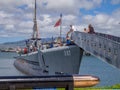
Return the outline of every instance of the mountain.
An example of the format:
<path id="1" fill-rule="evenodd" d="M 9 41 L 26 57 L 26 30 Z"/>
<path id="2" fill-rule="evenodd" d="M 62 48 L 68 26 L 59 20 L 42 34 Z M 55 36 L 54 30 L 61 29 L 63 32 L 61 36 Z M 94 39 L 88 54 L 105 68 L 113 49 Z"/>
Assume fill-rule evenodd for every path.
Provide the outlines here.
<path id="1" fill-rule="evenodd" d="M 10 48 L 18 48 L 16 47 L 24 48 L 26 46 L 26 42 L 28 39 L 24 40 L 15 42 L 5 42 L 7 43 L 0 44 L 0 49 L 3 50 Z M 44 43 L 49 43 L 56 40 L 58 38 L 56 37 L 54 38 L 41 38 L 41 42 Z M 65 40 L 64 36 L 62 39 Z"/>
<path id="2" fill-rule="evenodd" d="M 14 48 L 21 47 L 25 46 L 25 40 L 21 40 L 23 41 L 11 42 L 5 42 L 7 43 L 0 44 L 0 50 L 5 50 L 9 48 Z"/>

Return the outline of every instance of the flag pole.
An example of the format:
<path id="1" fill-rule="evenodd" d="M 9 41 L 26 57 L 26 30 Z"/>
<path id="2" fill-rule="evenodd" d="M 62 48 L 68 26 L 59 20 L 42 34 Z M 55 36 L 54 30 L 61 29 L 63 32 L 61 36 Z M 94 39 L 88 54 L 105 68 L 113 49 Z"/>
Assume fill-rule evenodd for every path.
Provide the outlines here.
<path id="1" fill-rule="evenodd" d="M 60 14 L 61 23 L 60 24 L 60 40 L 62 36 L 62 14 Z"/>

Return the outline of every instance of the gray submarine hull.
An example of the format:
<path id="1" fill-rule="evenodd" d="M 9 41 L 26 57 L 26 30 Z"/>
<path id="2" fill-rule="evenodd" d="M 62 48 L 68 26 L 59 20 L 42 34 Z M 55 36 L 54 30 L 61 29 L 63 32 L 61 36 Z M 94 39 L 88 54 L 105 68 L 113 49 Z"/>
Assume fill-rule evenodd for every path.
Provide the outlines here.
<path id="1" fill-rule="evenodd" d="M 37 76 L 42 75 L 63 75 L 74 74 L 78 74 L 79 72 L 80 65 L 82 56 L 83 54 L 83 50 L 77 46 L 75 45 L 70 45 L 72 46 L 68 46 L 56 47 L 43 50 L 39 50 L 35 52 L 30 53 L 18 56 L 17 58 L 16 56 L 16 59 L 14 63 L 14 66 L 20 71 L 28 75 L 33 75 Z"/>

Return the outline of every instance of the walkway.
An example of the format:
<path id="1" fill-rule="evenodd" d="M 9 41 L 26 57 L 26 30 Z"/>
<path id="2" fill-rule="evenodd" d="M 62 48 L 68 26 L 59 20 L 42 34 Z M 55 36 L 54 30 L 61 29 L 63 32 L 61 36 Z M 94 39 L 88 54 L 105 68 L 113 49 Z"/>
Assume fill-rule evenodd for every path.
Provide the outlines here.
<path id="1" fill-rule="evenodd" d="M 77 45 L 81 48 L 95 56 L 104 60 L 110 64 L 111 64 L 120 69 L 120 37 L 118 37 L 106 34 L 98 33 L 92 34 L 76 31 L 72 34 L 72 37 L 76 45 Z"/>

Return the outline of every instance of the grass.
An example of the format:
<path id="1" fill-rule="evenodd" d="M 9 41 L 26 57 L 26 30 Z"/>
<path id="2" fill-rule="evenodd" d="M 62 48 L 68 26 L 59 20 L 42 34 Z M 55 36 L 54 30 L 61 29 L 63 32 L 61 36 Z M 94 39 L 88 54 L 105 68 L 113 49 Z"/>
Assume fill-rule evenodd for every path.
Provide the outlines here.
<path id="1" fill-rule="evenodd" d="M 81 88 L 74 88 L 74 90 L 120 90 L 120 84 L 116 84 L 112 86 L 97 87 L 93 87 Z M 56 89 L 59 90 L 66 90 L 64 89 L 60 88 L 62 89 Z"/>
<path id="2" fill-rule="evenodd" d="M 116 84 L 112 86 L 97 87 L 93 87 L 85 88 L 76 88 L 73 90 L 107 90 L 105 89 L 110 90 L 112 89 L 113 90 L 113 89 L 118 90 L 119 89 L 120 90 L 120 84 Z"/>
<path id="3" fill-rule="evenodd" d="M 102 88 L 110 89 L 112 88 L 113 89 L 120 89 L 120 84 L 116 84 L 112 86 L 107 86 Z"/>

